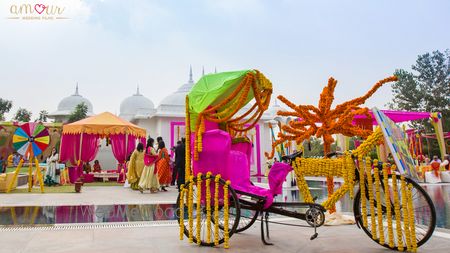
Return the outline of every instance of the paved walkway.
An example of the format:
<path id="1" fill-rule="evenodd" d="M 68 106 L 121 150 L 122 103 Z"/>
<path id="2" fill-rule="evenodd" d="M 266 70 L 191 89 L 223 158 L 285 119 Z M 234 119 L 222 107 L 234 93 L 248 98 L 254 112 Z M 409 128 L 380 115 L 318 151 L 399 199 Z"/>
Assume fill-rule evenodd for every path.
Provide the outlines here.
<path id="1" fill-rule="evenodd" d="M 168 192 L 159 192 L 152 195 L 148 190 L 142 194 L 138 191 L 134 191 L 129 188 L 125 188 L 120 186 L 92 186 L 87 187 L 83 187 L 81 193 L 49 193 L 9 194 L 0 194 L 0 206 L 51 206 L 74 205 L 89 205 L 94 204 L 98 205 L 119 204 L 163 204 L 176 203 L 178 192 L 177 188 L 173 187 L 168 188 Z"/>
<path id="2" fill-rule="evenodd" d="M 180 242 L 177 224 L 156 225 L 137 228 L 113 228 L 79 229 L 36 231 L 0 231 L 0 253 L 37 252 L 41 253 L 70 252 L 96 253 L 100 252 L 117 253 L 131 252 L 136 253 L 142 252 L 149 253 L 157 252 L 166 253 L 204 252 L 211 253 L 223 252 L 262 253 L 282 252 L 287 253 L 306 253 L 310 252 L 331 253 L 359 253 L 363 252 L 367 253 L 378 252 L 383 253 L 392 252 L 375 243 L 354 225 L 327 227 L 319 228 L 319 237 L 311 242 L 309 239 L 313 232 L 312 228 L 289 227 L 273 224 L 270 228 L 271 241 L 276 244 L 272 246 L 264 246 L 260 239 L 258 221 L 252 228 L 240 234 L 234 234 L 230 240 L 231 248 L 226 250 L 221 247 L 214 248 L 204 247 L 188 244 L 186 239 Z M 445 238 L 435 235 L 417 251 L 429 253 L 438 252 L 447 252 L 450 244 L 450 238 Z"/>

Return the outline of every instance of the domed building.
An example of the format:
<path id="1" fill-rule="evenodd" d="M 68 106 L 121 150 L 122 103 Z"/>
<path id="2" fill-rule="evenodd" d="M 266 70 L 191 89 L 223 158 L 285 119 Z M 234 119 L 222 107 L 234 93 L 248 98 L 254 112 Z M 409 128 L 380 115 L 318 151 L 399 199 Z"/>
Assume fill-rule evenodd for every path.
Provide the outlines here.
<path id="1" fill-rule="evenodd" d="M 129 121 L 136 119 L 148 118 L 154 115 L 156 111 L 153 102 L 149 99 L 141 94 L 140 95 L 139 88 L 137 86 L 137 93 L 123 100 L 120 105 L 120 112 L 119 117 Z"/>
<path id="2" fill-rule="evenodd" d="M 59 103 L 57 107 L 57 110 L 49 114 L 49 118 L 54 119 L 55 122 L 61 122 L 65 123 L 67 122 L 69 117 L 74 110 L 75 110 L 76 106 L 82 103 L 86 104 L 88 109 L 87 114 L 89 116 L 93 115 L 93 108 L 92 104 L 88 99 L 84 97 L 79 94 L 78 83 L 76 86 L 75 93 L 72 95 L 62 99 Z"/>

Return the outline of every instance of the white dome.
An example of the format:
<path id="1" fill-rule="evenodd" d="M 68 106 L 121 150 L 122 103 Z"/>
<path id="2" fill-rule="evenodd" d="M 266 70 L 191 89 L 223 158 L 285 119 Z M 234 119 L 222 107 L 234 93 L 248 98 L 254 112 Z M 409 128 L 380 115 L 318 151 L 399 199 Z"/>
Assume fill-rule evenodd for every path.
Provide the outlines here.
<path id="1" fill-rule="evenodd" d="M 192 67 L 190 70 L 189 81 L 185 84 L 181 86 L 178 90 L 163 99 L 158 107 L 158 115 L 169 115 L 184 116 L 185 108 L 185 101 L 187 95 L 195 84 L 192 77 Z"/>
<path id="2" fill-rule="evenodd" d="M 51 115 L 56 116 L 60 116 L 69 115 L 75 110 L 76 106 L 82 103 L 86 103 L 88 110 L 87 114 L 92 116 L 93 112 L 93 107 L 91 102 L 87 99 L 80 95 L 79 96 L 78 90 L 78 86 L 77 84 L 75 94 L 65 98 L 60 101 L 57 107 L 57 111 L 51 113 Z"/>
<path id="3" fill-rule="evenodd" d="M 120 109 L 120 114 L 119 116 L 127 119 L 130 120 L 137 117 L 149 117 L 154 111 L 154 105 L 152 101 L 141 94 L 139 93 L 139 89 L 138 87 L 137 92 L 137 93 L 129 97 L 128 97 L 121 102 Z"/>
<path id="4" fill-rule="evenodd" d="M 189 82 L 180 87 L 177 91 L 166 97 L 161 101 L 161 105 L 172 105 L 183 106 L 184 108 L 185 104 L 186 96 L 194 85 L 195 84 L 191 78 Z"/>

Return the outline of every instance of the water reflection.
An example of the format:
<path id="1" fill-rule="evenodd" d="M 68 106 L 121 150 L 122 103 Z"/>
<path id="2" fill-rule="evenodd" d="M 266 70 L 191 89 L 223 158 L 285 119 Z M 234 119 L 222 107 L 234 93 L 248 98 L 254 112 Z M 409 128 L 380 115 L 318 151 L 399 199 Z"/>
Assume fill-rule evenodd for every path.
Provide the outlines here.
<path id="1" fill-rule="evenodd" d="M 85 223 L 123 222 L 143 221 L 176 220 L 176 204 L 146 204 L 144 205 L 90 205 L 68 206 L 46 206 L 40 207 L 36 206 L 14 207 L 4 207 L 0 208 L 0 225 L 22 225 L 45 224 Z"/>
<path id="2" fill-rule="evenodd" d="M 175 204 L 145 204 L 141 205 L 90 205 L 68 206 L 50 206 L 36 207 L 32 206 L 20 207 L 0 207 L 0 225 L 17 225 L 40 224 L 88 223 L 121 222 L 155 221 L 166 220 L 176 220 L 176 208 Z M 439 184 L 433 185 L 422 185 L 431 198 L 436 208 L 437 220 L 437 226 L 440 227 L 450 229 L 450 185 Z M 327 187 L 325 181 L 307 181 L 313 197 L 317 197 L 317 203 L 322 203 L 327 198 Z M 292 187 L 284 188 L 282 196 L 277 196 L 276 201 L 285 202 L 303 201 L 302 197 L 294 184 Z M 353 213 L 353 202 L 347 193 L 337 204 L 336 207 L 339 212 L 346 213 Z M 427 219 L 428 217 L 425 213 L 423 217 L 415 217 L 418 219 Z M 336 182 L 335 186 L 340 187 L 342 183 Z"/>

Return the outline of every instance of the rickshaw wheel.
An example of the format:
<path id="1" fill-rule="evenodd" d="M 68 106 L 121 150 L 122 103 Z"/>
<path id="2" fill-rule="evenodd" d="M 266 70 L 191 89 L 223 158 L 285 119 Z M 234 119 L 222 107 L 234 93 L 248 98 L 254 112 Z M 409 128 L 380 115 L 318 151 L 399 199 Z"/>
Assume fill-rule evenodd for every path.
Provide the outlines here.
<path id="1" fill-rule="evenodd" d="M 425 243 L 431 236 L 434 231 L 436 223 L 436 215 L 435 208 L 431 199 L 424 189 L 414 181 L 408 178 L 405 178 L 405 183 L 413 185 L 412 193 L 414 208 L 415 226 L 417 247 L 419 247 Z M 395 225 L 395 215 L 393 210 L 392 215 L 394 240 L 394 247 L 389 246 L 388 239 L 387 217 L 386 212 L 385 192 L 383 187 L 380 191 L 382 202 L 382 208 L 383 232 L 385 236 L 385 244 L 380 244 L 379 239 L 373 239 L 371 225 L 369 199 L 366 188 L 366 193 L 367 205 L 366 209 L 368 224 L 364 226 L 362 217 L 361 194 L 360 189 L 356 194 L 353 207 L 354 211 L 355 220 L 368 236 L 377 243 L 389 249 L 399 250 L 397 243 L 397 237 Z M 392 200 L 393 196 L 392 178 L 389 174 L 389 181 L 390 197 Z M 397 186 L 399 194 L 400 203 L 402 197 L 400 193 L 400 175 L 397 178 Z M 403 247 L 405 251 L 407 247 L 405 240 L 405 231 L 402 229 L 403 239 Z M 403 214 L 401 220 L 402 227 L 403 229 Z M 383 177 L 381 174 L 380 179 L 383 183 Z M 377 213 L 376 204 L 375 200 L 375 213 Z M 404 206 L 400 205 L 400 209 L 402 210 Z M 391 204 L 392 208 L 393 209 L 393 204 Z M 376 228 L 378 229 L 378 224 Z"/>
<path id="2" fill-rule="evenodd" d="M 207 241 L 207 229 L 208 225 L 207 218 L 207 212 L 206 203 L 201 203 L 201 218 L 200 245 L 205 246 L 215 246 L 214 239 L 214 230 L 215 226 L 214 221 L 214 196 L 211 192 L 211 207 L 210 234 L 210 242 Z M 233 188 L 229 186 L 229 209 L 234 210 L 235 215 L 233 215 L 229 212 L 228 227 L 229 225 L 229 239 L 235 233 L 239 224 L 240 214 L 240 205 L 236 194 Z M 196 200 L 198 191 L 197 186 L 197 178 L 194 178 L 193 185 L 193 221 L 193 242 L 197 244 L 197 212 L 196 214 L 197 206 Z M 219 229 L 218 234 L 219 238 L 218 243 L 223 244 L 225 235 L 223 229 L 224 219 L 224 212 L 223 203 L 220 203 L 219 210 Z M 183 221 L 184 225 L 184 233 L 186 237 L 189 237 L 189 233 L 188 210 L 186 206 L 184 206 L 184 217 Z M 180 204 L 180 192 L 177 199 L 177 220 L 180 225 L 180 212 L 179 208 Z M 225 181 L 222 179 L 219 180 L 219 188 L 223 188 Z M 205 181 L 206 177 L 202 175 L 202 181 Z M 185 188 L 189 188 L 189 181 L 185 186 Z M 214 180 L 212 178 L 211 185 L 214 185 Z"/>
<path id="3" fill-rule="evenodd" d="M 244 231 L 251 227 L 255 222 L 258 219 L 259 213 L 258 211 L 247 209 L 242 209 L 241 207 L 240 212 L 240 217 L 238 225 L 236 229 L 235 233 L 239 233 Z M 229 213 L 230 216 L 236 216 L 236 209 L 232 208 L 230 208 Z M 223 229 L 223 225 L 221 222 L 219 225 L 219 229 Z"/>

